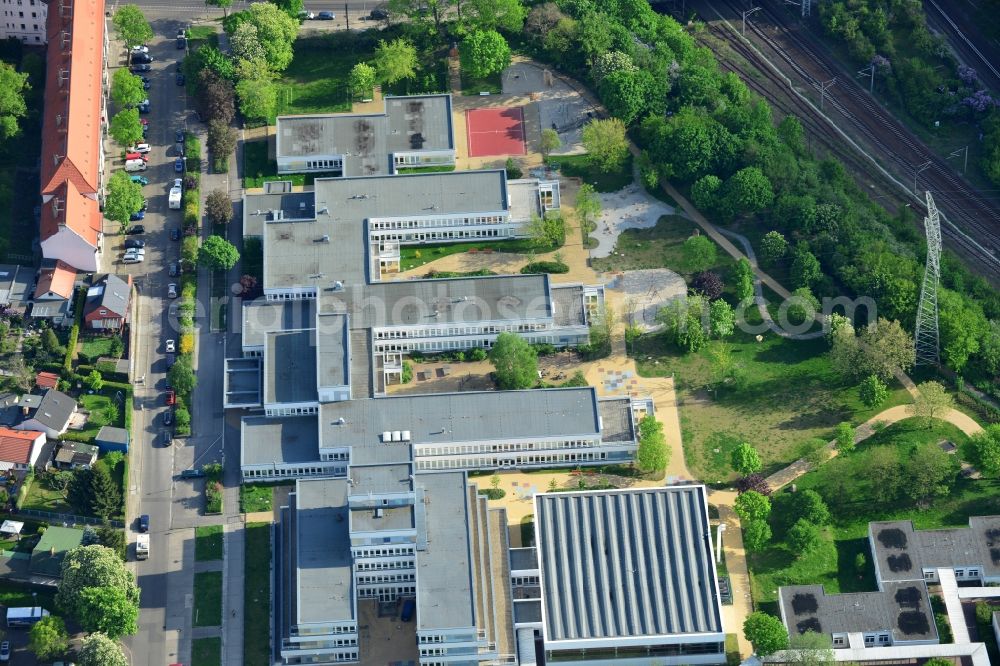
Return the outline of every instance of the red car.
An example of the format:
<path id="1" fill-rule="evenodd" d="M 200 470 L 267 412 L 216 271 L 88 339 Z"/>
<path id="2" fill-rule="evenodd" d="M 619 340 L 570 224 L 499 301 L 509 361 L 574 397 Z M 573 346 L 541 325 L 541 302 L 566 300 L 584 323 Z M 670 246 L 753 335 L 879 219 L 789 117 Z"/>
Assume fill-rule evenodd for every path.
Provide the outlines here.
<path id="1" fill-rule="evenodd" d="M 174 390 L 171 389 L 166 391 L 166 405 L 171 406 L 176 404 L 176 395 Z"/>
<path id="2" fill-rule="evenodd" d="M 127 152 L 124 159 L 129 160 L 141 159 L 144 161 L 148 162 L 148 154 L 146 154 L 135 152 Z"/>

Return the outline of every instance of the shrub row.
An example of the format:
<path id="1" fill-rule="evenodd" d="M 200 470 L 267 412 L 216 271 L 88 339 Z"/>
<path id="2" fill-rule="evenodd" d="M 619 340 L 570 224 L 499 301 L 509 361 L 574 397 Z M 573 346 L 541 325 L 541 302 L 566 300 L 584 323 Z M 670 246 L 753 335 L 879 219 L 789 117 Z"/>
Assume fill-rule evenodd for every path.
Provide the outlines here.
<path id="1" fill-rule="evenodd" d="M 558 274 L 564 274 L 569 272 L 568 265 L 560 261 L 537 261 L 528 264 L 521 269 L 521 274 L 535 274 L 539 273 Z"/>

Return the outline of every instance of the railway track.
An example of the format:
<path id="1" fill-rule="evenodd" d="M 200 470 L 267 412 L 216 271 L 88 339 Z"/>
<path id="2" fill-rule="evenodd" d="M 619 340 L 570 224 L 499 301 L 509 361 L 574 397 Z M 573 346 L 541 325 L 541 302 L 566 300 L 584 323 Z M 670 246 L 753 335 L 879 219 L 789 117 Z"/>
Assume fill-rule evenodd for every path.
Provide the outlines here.
<path id="1" fill-rule="evenodd" d="M 919 189 L 931 189 L 943 214 L 943 232 L 952 247 L 979 265 L 984 275 L 994 281 L 1000 281 L 1000 214 L 997 200 L 979 193 L 952 172 L 950 165 L 931 151 L 876 102 L 853 80 L 819 54 L 816 48 L 807 42 L 780 12 L 765 6 L 748 21 L 747 32 L 755 48 L 781 69 L 784 74 L 818 91 L 824 83 L 836 78 L 836 83 L 825 94 L 827 115 L 836 117 L 867 145 L 870 158 L 891 174 L 897 185 L 909 189 L 908 183 L 915 178 Z M 736 34 L 731 26 L 717 33 L 768 77 L 778 81 L 787 90 L 791 85 Z M 703 15 L 710 20 L 738 18 L 742 9 L 734 2 L 713 3 L 706 7 Z M 813 123 L 827 124 L 814 106 L 799 98 L 808 110 Z M 718 3 L 728 10 L 728 18 L 718 11 Z M 917 197 L 918 210 L 924 211 L 922 197 Z M 792 91 L 790 98 L 798 98 L 798 94 Z M 743 73 L 744 80 L 754 78 Z M 855 157 L 868 160 L 863 154 Z"/>

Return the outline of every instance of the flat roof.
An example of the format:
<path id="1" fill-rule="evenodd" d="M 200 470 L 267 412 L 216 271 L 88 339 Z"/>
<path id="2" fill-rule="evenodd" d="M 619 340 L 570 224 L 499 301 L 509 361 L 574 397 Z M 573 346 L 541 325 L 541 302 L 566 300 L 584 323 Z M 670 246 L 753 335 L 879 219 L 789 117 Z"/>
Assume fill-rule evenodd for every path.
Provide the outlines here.
<path id="1" fill-rule="evenodd" d="M 408 431 L 413 445 L 498 440 L 509 441 L 542 437 L 590 437 L 600 435 L 596 391 L 591 387 L 540 390 L 467 392 L 383 397 L 322 404 L 320 409 L 322 448 L 351 447 L 384 447 L 382 437 L 384 432 Z"/>
<path id="2" fill-rule="evenodd" d="M 351 465 L 349 473 L 352 482 L 351 495 L 353 496 L 371 493 L 376 494 L 410 492 L 412 485 L 412 465 L 405 464 L 367 465 Z"/>
<path id="3" fill-rule="evenodd" d="M 316 321 L 315 317 L 316 307 L 315 301 L 311 299 L 284 301 L 269 301 L 262 298 L 249 302 L 243 301 L 242 345 L 243 349 L 264 347 L 267 332 L 313 328 Z"/>
<path id="4" fill-rule="evenodd" d="M 692 485 L 647 489 L 535 494 L 535 534 L 540 557 L 545 643 L 590 639 L 722 632 L 722 624 L 704 486 Z"/>
<path id="5" fill-rule="evenodd" d="M 348 317 L 343 314 L 325 313 L 318 316 L 316 334 L 317 348 L 316 354 L 317 370 L 317 386 L 328 387 L 344 386 L 350 384 L 349 351 L 349 338 Z"/>
<path id="6" fill-rule="evenodd" d="M 992 577 L 1000 575 L 1000 516 L 974 516 L 969 518 L 969 527 L 963 527 L 927 530 L 915 530 L 912 521 L 886 521 L 869 523 L 869 539 L 877 562 L 879 578 L 883 581 L 923 580 L 923 568 L 951 568 L 955 566 L 981 566 L 985 576 Z"/>
<path id="7" fill-rule="evenodd" d="M 583 326 L 588 324 L 584 306 L 584 288 L 580 285 L 570 285 L 568 286 L 553 286 L 551 290 L 555 324 L 559 326 Z"/>
<path id="8" fill-rule="evenodd" d="M 809 631 L 825 634 L 885 631 L 891 631 L 894 642 L 936 640 L 938 636 L 925 583 L 921 580 L 902 583 L 886 583 L 881 591 L 827 595 L 822 585 L 787 586 L 779 588 L 779 602 L 786 627 L 793 636 Z"/>
<path id="9" fill-rule="evenodd" d="M 244 417 L 241 422 L 242 465 L 250 465 L 296 463 L 319 461 L 318 428 L 316 416 L 295 416 L 271 418 L 262 416 Z"/>
<path id="10" fill-rule="evenodd" d="M 623 397 L 619 398 L 601 398 L 598 403 L 600 413 L 602 430 L 602 442 L 631 442 L 637 440 L 633 419 L 631 402 L 629 398 Z"/>
<path id="11" fill-rule="evenodd" d="M 266 334 L 264 361 L 264 404 L 308 402 L 314 402 L 318 399 L 317 386 L 317 358 L 315 353 L 316 339 L 316 330 L 287 331 L 270 332 Z"/>
<path id="12" fill-rule="evenodd" d="M 426 548 L 416 553 L 417 625 L 419 630 L 471 627 L 475 622 L 472 586 L 468 507 L 466 502 L 467 486 L 464 472 L 420 474 L 416 478 L 416 486 L 422 490 L 426 509 Z"/>
<path id="13" fill-rule="evenodd" d="M 346 479 L 301 479 L 296 482 L 297 580 L 298 623 L 351 620 L 355 619 L 355 605 L 348 526 L 347 485 Z"/>
<path id="14" fill-rule="evenodd" d="M 416 525 L 415 511 L 412 505 L 377 508 L 355 508 L 350 511 L 350 528 L 352 534 L 359 532 L 369 532 L 392 531 L 414 529 Z"/>

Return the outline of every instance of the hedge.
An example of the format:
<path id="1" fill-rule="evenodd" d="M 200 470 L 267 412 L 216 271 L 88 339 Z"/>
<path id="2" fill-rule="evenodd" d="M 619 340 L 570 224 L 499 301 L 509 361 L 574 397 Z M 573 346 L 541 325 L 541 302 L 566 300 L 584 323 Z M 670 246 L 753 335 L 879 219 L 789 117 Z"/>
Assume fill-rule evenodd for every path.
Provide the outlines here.
<path id="1" fill-rule="evenodd" d="M 127 384 L 129 380 L 127 374 L 118 372 L 114 369 L 116 365 L 108 362 L 100 363 L 95 366 L 87 364 L 79 364 L 76 369 L 76 374 L 80 376 L 85 377 L 95 370 L 101 374 L 106 386 L 109 381 L 118 383 Z M 101 366 L 110 366 L 110 370 L 102 368 Z"/>
<path id="2" fill-rule="evenodd" d="M 30 487 L 34 480 L 34 468 L 30 466 L 28 471 L 25 475 L 22 484 L 18 490 L 18 494 L 15 500 L 15 505 L 17 509 L 21 508 L 28 494 Z"/>
<path id="3" fill-rule="evenodd" d="M 520 270 L 521 274 L 535 274 L 539 273 L 558 274 L 563 274 L 568 273 L 569 269 L 568 265 L 560 261 L 537 261 L 528 264 Z"/>
<path id="4" fill-rule="evenodd" d="M 62 368 L 63 372 L 68 373 L 72 372 L 72 363 L 79 336 L 80 329 L 82 325 L 86 294 L 86 290 L 80 289 L 75 296 L 75 304 L 74 323 L 71 329 Z"/>
<path id="5" fill-rule="evenodd" d="M 186 264 L 195 265 L 197 261 L 198 251 L 200 245 L 198 236 L 187 236 L 183 238 L 181 249 L 181 259 Z"/>

